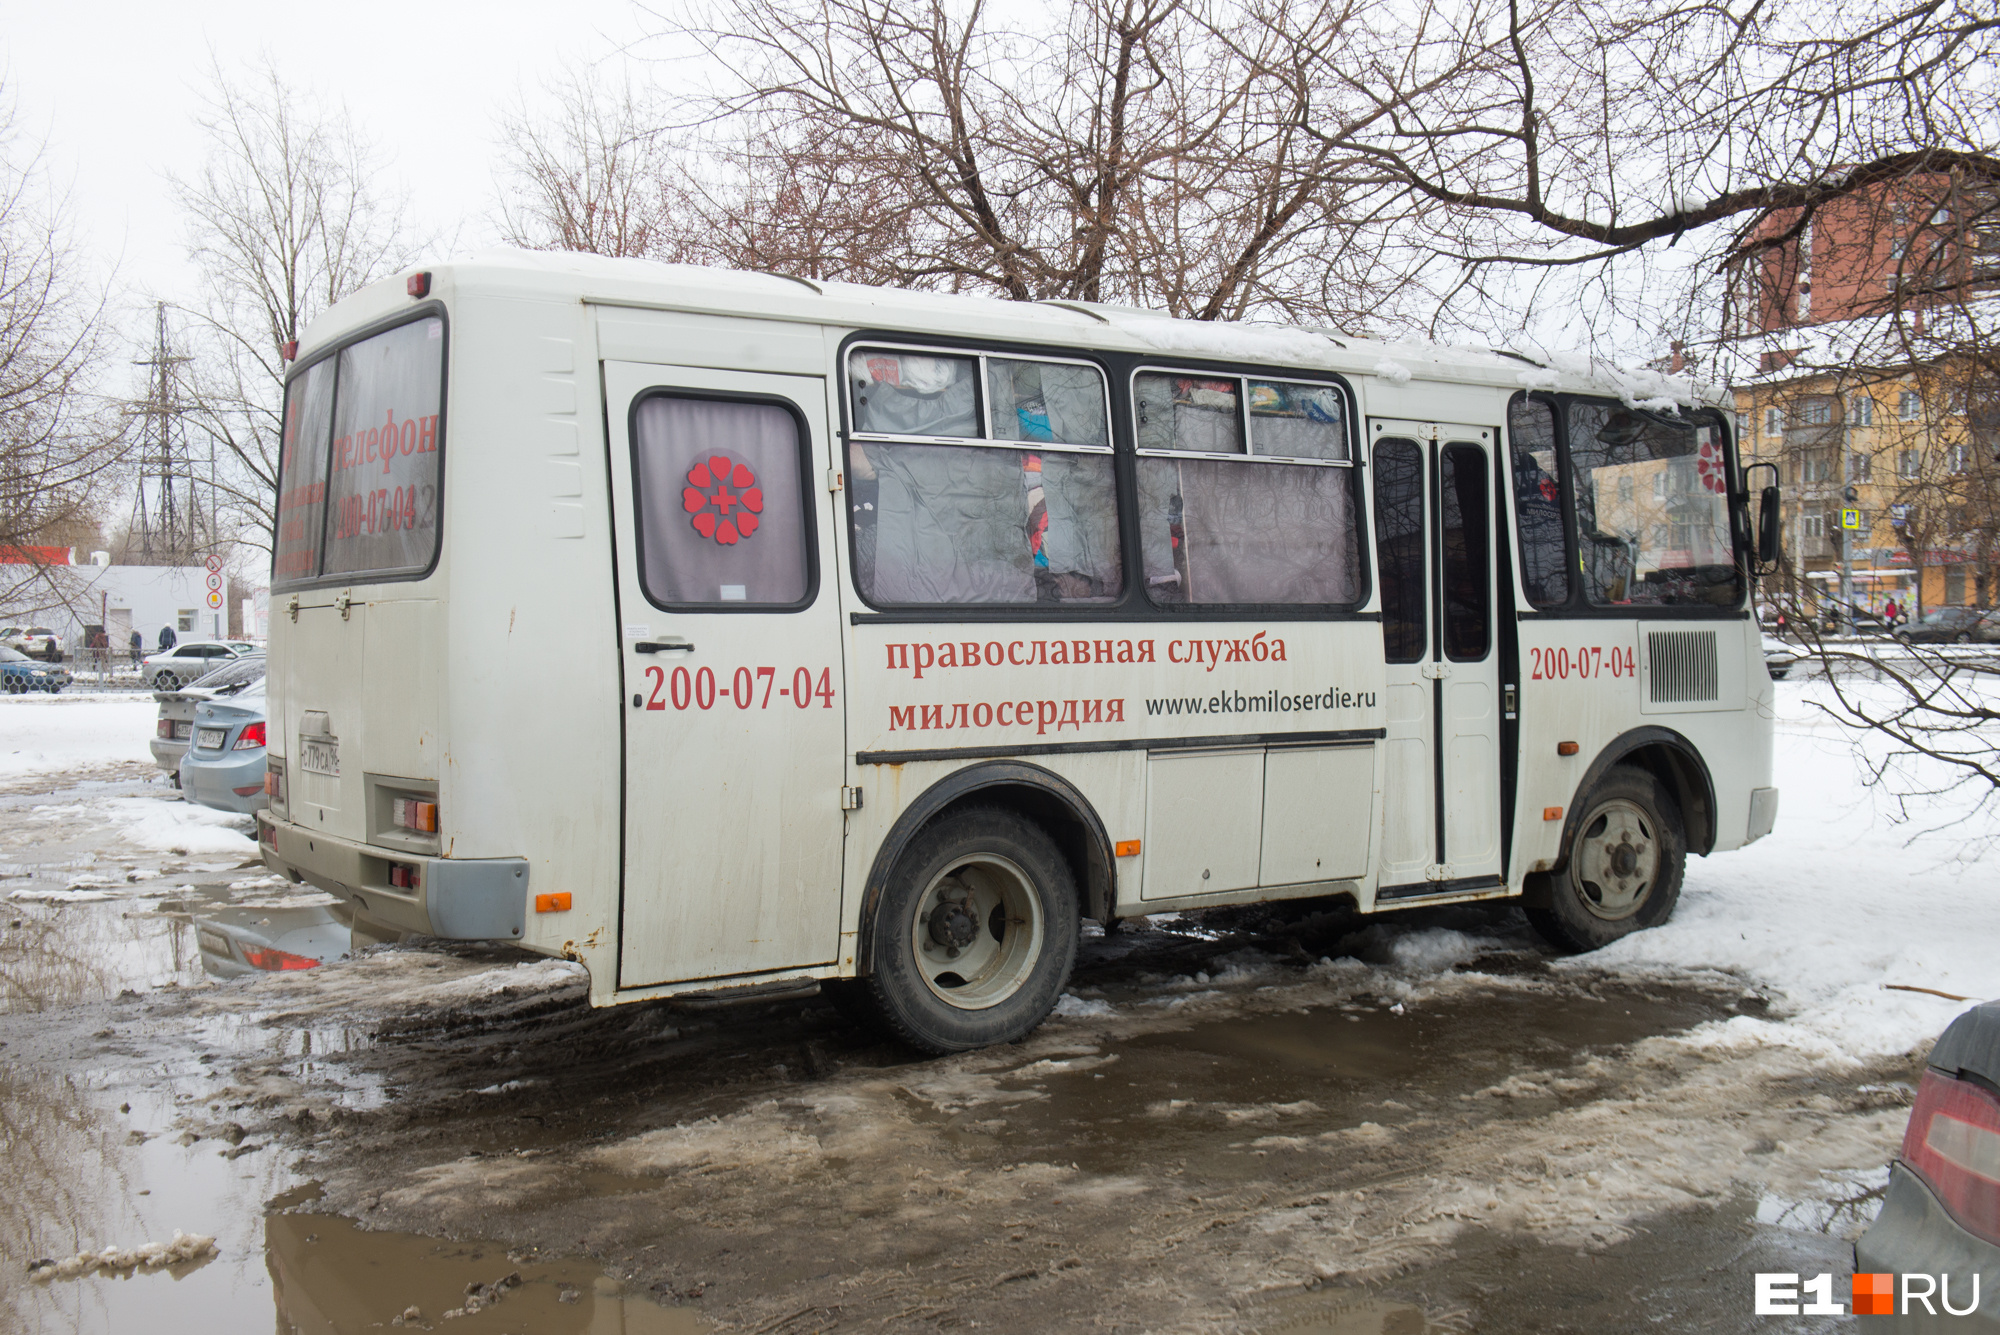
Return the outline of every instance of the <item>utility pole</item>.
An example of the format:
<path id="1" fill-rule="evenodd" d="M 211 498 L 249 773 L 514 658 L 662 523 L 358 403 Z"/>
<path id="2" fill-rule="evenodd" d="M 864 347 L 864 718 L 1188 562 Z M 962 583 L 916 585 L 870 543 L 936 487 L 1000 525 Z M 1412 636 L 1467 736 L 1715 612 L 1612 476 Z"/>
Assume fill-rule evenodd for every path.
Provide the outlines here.
<path id="1" fill-rule="evenodd" d="M 1834 406 L 1839 413 L 1841 421 L 1839 443 L 1840 467 L 1840 615 L 1851 633 L 1854 629 L 1852 573 L 1852 540 L 1858 529 L 1849 529 L 1845 523 L 1847 510 L 1856 505 L 1858 492 L 1852 484 L 1851 473 L 1850 425 L 1846 392 L 1836 383 L 1836 392 L 1839 396 Z"/>
<path id="2" fill-rule="evenodd" d="M 179 423 L 184 410 L 178 399 L 175 369 L 192 359 L 172 354 L 164 302 L 156 305 L 156 341 L 151 357 L 133 362 L 149 369 L 147 397 L 127 409 L 130 415 L 145 418 L 139 483 L 129 540 L 136 543 L 141 564 L 186 564 L 205 540 L 208 525 L 203 522 L 193 461 L 188 457 Z"/>

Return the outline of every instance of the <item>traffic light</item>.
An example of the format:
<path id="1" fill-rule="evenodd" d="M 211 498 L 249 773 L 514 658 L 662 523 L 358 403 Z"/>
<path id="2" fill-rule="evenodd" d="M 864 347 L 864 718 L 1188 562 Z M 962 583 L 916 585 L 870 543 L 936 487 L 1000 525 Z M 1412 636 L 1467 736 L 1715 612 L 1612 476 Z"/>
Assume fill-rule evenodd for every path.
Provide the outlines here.
<path id="1" fill-rule="evenodd" d="M 1845 488 L 1843 495 L 1845 502 L 1851 506 L 1858 502 L 1858 487 L 1850 485 Z"/>

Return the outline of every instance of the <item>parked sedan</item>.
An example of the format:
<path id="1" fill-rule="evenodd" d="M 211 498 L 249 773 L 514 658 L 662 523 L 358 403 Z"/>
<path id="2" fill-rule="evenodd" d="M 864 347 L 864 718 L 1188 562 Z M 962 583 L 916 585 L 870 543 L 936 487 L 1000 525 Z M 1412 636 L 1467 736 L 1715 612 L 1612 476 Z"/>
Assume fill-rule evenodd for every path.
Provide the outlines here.
<path id="1" fill-rule="evenodd" d="M 157 691 L 170 691 L 197 680 L 228 660 L 255 652 L 258 646 L 245 642 L 229 641 L 191 641 L 178 644 L 172 649 L 146 657 L 143 661 L 142 676 Z"/>
<path id="2" fill-rule="evenodd" d="M 1921 619 L 1898 630 L 1898 638 L 1915 643 L 1963 643 L 2000 641 L 2000 613 L 1966 606 L 1946 606 L 1930 609 Z"/>
<path id="3" fill-rule="evenodd" d="M 1787 676 L 1801 656 L 1798 650 L 1775 636 L 1767 633 L 1762 635 L 1762 649 L 1769 676 L 1774 680 L 1782 680 Z"/>
<path id="4" fill-rule="evenodd" d="M 217 809 L 246 813 L 262 810 L 267 802 L 265 791 L 266 753 L 265 688 L 262 678 L 235 695 L 202 701 L 196 705 L 190 744 L 178 767 L 179 784 L 185 799 Z"/>
<path id="5" fill-rule="evenodd" d="M 32 690 L 54 694 L 70 683 L 71 677 L 67 670 L 55 665 L 42 663 L 13 648 L 0 647 L 0 677 L 4 677 L 4 687 L 9 694 L 20 694 Z"/>
<path id="6" fill-rule="evenodd" d="M 184 688 L 170 691 L 155 691 L 154 698 L 160 705 L 156 725 L 156 734 L 149 744 L 157 765 L 174 776 L 175 784 L 179 784 L 179 764 L 189 746 L 196 708 L 203 700 L 239 694 L 250 686 L 262 681 L 266 670 L 266 659 L 262 652 L 220 661 L 224 664 Z"/>
<path id="7" fill-rule="evenodd" d="M 2000 1092 L 2000 1001 L 1990 1001 L 1960 1015 L 1946 1029 L 1929 1056 L 1880 1213 L 1856 1245 L 1856 1314 L 1863 1314 L 1861 1280 L 1887 1281 L 1889 1305 L 1873 1311 L 1905 1318 L 1895 1329 L 2000 1333 Z M 1904 1296 L 1928 1279 L 1937 1305 L 1925 1314 L 1926 1302 L 1912 1303 Z"/>

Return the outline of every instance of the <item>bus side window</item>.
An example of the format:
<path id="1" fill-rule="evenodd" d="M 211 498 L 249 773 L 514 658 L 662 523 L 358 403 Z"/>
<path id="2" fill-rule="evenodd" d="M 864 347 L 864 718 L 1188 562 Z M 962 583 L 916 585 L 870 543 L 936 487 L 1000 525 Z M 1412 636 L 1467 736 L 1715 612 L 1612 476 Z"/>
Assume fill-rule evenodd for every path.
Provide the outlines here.
<path id="1" fill-rule="evenodd" d="M 1380 440 L 1374 451 L 1374 491 L 1379 573 L 1386 661 L 1392 663 L 1416 663 L 1426 655 L 1425 609 L 1424 495 L 1422 454 L 1416 443 L 1405 439 Z"/>
<path id="2" fill-rule="evenodd" d="M 1249 604 L 1336 605 L 1358 601 L 1362 587 L 1354 475 L 1349 463 L 1342 393 L 1331 385 L 1149 371 L 1135 376 L 1133 386 L 1138 448 L 1137 474 L 1147 594 L 1156 604 Z"/>
<path id="3" fill-rule="evenodd" d="M 1531 605 L 1542 610 L 1566 605 L 1570 599 L 1570 563 L 1562 518 L 1553 410 L 1548 404 L 1517 396 L 1509 408 L 1509 445 L 1512 461 L 1516 521 L 1519 532 L 1522 582 Z"/>
<path id="4" fill-rule="evenodd" d="M 802 469 L 803 442 L 799 421 L 787 407 L 775 403 L 656 393 L 641 400 L 634 416 L 633 446 L 642 585 L 649 600 L 664 608 L 696 605 L 795 608 L 808 604 L 813 590 Z"/>
<path id="5" fill-rule="evenodd" d="M 862 347 L 849 354 L 849 391 L 855 428 L 847 450 L 854 582 L 866 601 L 878 607 L 972 604 L 999 605 L 1104 604 L 1117 601 L 1124 583 L 1103 374 L 1090 363 L 981 356 L 945 357 L 905 350 Z M 974 395 L 984 363 L 983 402 Z M 867 439 L 874 435 L 944 439 Z"/>

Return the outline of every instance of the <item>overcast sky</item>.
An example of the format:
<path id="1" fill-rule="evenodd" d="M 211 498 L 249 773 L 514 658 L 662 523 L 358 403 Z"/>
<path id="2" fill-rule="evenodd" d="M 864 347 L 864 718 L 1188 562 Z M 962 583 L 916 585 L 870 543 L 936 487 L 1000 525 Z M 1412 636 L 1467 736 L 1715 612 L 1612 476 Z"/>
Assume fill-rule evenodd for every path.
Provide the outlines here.
<path id="1" fill-rule="evenodd" d="M 495 125 L 517 88 L 535 89 L 567 60 L 599 58 L 639 33 L 644 16 L 631 0 L 487 0 L 480 4 L 417 0 L 344 0 L 322 5 L 243 0 L 85 1 L 0 0 L 0 73 L 25 138 L 46 140 L 45 167 L 53 183 L 71 190 L 74 220 L 93 255 L 118 268 L 114 301 L 138 306 L 148 292 L 171 298 L 190 295 L 183 227 L 168 197 L 167 174 L 193 175 L 205 151 L 196 121 L 212 52 L 226 70 L 239 72 L 268 53 L 288 77 L 330 103 L 343 103 L 364 134 L 381 144 L 424 226 L 458 234 L 466 246 L 493 241 Z"/>

